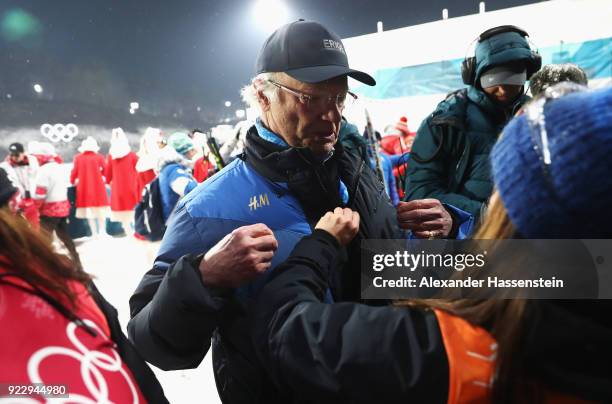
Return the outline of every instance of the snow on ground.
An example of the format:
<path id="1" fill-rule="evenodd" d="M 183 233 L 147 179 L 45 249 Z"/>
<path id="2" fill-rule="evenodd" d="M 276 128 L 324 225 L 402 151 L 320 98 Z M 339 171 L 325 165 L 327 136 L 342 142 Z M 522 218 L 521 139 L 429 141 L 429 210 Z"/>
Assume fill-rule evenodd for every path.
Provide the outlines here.
<path id="1" fill-rule="evenodd" d="M 95 282 L 98 288 L 104 296 L 119 311 L 119 319 L 125 333 L 127 334 L 127 323 L 129 319 L 129 298 L 139 282 L 142 276 L 150 267 L 155 255 L 159 243 L 153 243 L 140 241 L 132 237 L 114 238 L 108 237 L 88 238 L 77 246 L 83 264 L 86 271 L 95 276 Z M 151 366 L 162 386 L 168 399 L 172 403 L 197 403 L 216 404 L 221 402 L 218 396 L 215 385 L 211 362 L 211 356 L 210 351 L 197 369 L 165 372 Z"/>

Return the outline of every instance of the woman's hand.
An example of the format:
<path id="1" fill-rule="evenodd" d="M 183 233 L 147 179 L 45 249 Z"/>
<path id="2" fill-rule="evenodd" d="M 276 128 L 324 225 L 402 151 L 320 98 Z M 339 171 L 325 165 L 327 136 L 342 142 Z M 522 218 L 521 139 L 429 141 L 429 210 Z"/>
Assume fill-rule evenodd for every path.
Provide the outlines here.
<path id="1" fill-rule="evenodd" d="M 351 209 L 338 207 L 332 212 L 327 212 L 318 222 L 315 227 L 315 229 L 321 229 L 326 231 L 336 238 L 340 245 L 345 246 L 352 240 L 359 230 L 359 214 Z"/>

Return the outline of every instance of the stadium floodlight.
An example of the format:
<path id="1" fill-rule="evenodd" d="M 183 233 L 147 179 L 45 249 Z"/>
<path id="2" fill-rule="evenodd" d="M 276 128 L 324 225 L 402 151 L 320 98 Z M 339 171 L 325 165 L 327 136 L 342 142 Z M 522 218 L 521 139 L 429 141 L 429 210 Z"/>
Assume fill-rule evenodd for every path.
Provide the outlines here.
<path id="1" fill-rule="evenodd" d="M 41 85 L 37 83 L 33 85 L 34 91 L 39 94 L 41 94 L 43 91 L 43 89 Z"/>
<path id="2" fill-rule="evenodd" d="M 253 11 L 254 21 L 261 29 L 267 32 L 271 32 L 287 22 L 288 16 L 288 10 L 285 4 L 280 0 L 258 0 L 254 5 Z"/>
<path id="3" fill-rule="evenodd" d="M 229 108 L 230 106 L 231 108 L 232 103 L 229 101 L 225 101 L 225 106 Z"/>

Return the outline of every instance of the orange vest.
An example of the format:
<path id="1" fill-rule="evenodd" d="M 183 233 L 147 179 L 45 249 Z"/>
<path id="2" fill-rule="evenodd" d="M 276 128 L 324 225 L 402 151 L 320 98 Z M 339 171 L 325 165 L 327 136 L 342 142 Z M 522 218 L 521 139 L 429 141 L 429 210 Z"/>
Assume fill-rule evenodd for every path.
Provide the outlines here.
<path id="1" fill-rule="evenodd" d="M 438 321 L 449 364 L 449 385 L 448 404 L 462 404 L 491 403 L 491 389 L 495 373 L 497 354 L 497 344 L 493 337 L 484 329 L 473 325 L 461 318 L 440 310 L 434 309 Z M 586 404 L 591 402 L 578 398 L 544 389 L 542 403 L 567 404 Z"/>
<path id="2" fill-rule="evenodd" d="M 461 318 L 440 310 L 434 310 L 437 318 L 449 363 L 449 387 L 448 404 L 479 403 L 487 403 L 491 401 L 491 391 L 497 356 L 497 343 L 489 333 L 482 328 L 473 325 Z"/>

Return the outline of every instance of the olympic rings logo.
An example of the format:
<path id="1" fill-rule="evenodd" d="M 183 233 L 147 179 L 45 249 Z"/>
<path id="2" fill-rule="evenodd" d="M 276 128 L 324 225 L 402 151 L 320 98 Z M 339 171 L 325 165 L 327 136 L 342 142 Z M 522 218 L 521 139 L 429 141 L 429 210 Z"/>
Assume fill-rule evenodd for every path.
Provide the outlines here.
<path id="1" fill-rule="evenodd" d="M 72 123 L 66 125 L 60 124 L 51 125 L 51 124 L 46 123 L 40 126 L 40 130 L 41 134 L 52 142 L 56 143 L 60 141 L 67 143 L 73 140 L 79 133 L 78 126 Z"/>
<path id="2" fill-rule="evenodd" d="M 80 341 L 76 333 L 77 327 L 73 321 L 66 326 L 66 334 L 75 349 L 61 346 L 50 346 L 42 348 L 32 354 L 27 363 L 27 373 L 32 383 L 45 383 L 41 374 L 41 365 L 47 358 L 61 356 L 73 359 L 80 372 L 81 377 L 89 396 L 71 392 L 69 398 L 54 398 L 53 403 L 64 404 L 71 403 L 78 404 L 111 403 L 111 387 L 105 378 L 105 374 L 110 375 L 114 373 L 119 373 L 127 385 L 131 395 L 131 401 L 124 401 L 133 404 L 139 404 L 137 388 L 124 368 L 122 360 L 116 349 L 109 349 L 109 354 L 96 350 L 91 350 Z M 109 339 L 95 323 L 88 319 L 84 319 L 85 323 L 107 339 Z"/>

